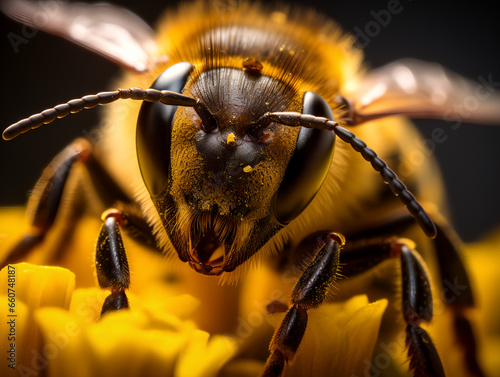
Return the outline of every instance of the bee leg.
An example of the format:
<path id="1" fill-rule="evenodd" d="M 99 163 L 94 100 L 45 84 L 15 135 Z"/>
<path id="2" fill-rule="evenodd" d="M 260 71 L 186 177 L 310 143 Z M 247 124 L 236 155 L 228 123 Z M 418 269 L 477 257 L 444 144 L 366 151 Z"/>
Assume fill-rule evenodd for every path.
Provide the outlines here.
<path id="1" fill-rule="evenodd" d="M 361 273 L 390 258 L 400 258 L 401 263 L 402 293 L 402 305 L 403 315 L 406 325 L 406 344 L 410 361 L 410 369 L 414 371 L 414 376 L 431 377 L 444 377 L 445 373 L 438 353 L 430 337 L 424 329 L 419 326 L 423 322 L 430 322 L 433 316 L 433 306 L 431 286 L 423 261 L 418 253 L 412 246 L 412 242 L 394 237 L 383 239 L 379 238 L 361 242 L 362 246 L 357 246 L 356 242 L 345 249 L 340 260 L 343 266 L 342 274 L 348 277 Z"/>
<path id="2" fill-rule="evenodd" d="M 413 370 L 415 375 L 432 377 L 445 376 L 444 370 L 439 356 L 435 347 L 427 332 L 419 326 L 423 321 L 430 322 L 433 315 L 433 308 L 432 293 L 429 279 L 423 261 L 419 255 L 415 250 L 404 243 L 400 243 L 394 242 L 392 249 L 395 255 L 399 254 L 401 259 L 402 284 L 403 302 L 403 316 L 407 324 L 406 331 L 406 344 L 408 348 L 408 355 L 410 359 L 410 369 Z"/>
<path id="3" fill-rule="evenodd" d="M 130 276 L 128 263 L 119 226 L 124 222 L 119 210 L 107 210 L 103 215 L 103 224 L 100 231 L 96 246 L 96 251 L 95 262 L 97 273 L 98 282 L 101 288 L 111 290 L 111 294 L 106 298 L 101 311 L 101 316 L 108 311 L 115 310 L 128 309 L 129 305 L 125 290 L 129 288 L 130 282 Z"/>
<path id="4" fill-rule="evenodd" d="M 0 267 L 20 261 L 32 251 L 34 247 L 41 243 L 52 226 L 59 211 L 65 185 L 72 168 L 77 161 L 85 161 L 90 154 L 91 148 L 90 143 L 82 139 L 79 139 L 66 148 L 59 154 L 55 157 L 48 167 L 44 170 L 33 191 L 27 211 L 30 216 L 31 228 L 30 232 L 24 235 L 14 248 L 9 252 L 4 260 L 0 262 Z"/>
<path id="5" fill-rule="evenodd" d="M 335 281 L 339 266 L 339 252 L 344 243 L 344 237 L 335 233 L 330 233 L 323 239 L 319 249 L 297 283 L 293 291 L 291 300 L 292 304 L 291 308 L 287 311 L 278 328 L 275 332 L 269 346 L 270 353 L 261 376 L 270 377 L 282 376 L 286 364 L 292 360 L 301 341 L 307 325 L 307 310 L 318 306 L 323 302 L 331 284 Z"/>
<path id="6" fill-rule="evenodd" d="M 458 237 L 450 227 L 443 222 L 436 222 L 438 233 L 434 241 L 436 246 L 439 265 L 439 269 L 443 286 L 443 292 L 447 291 L 443 298 L 447 307 L 451 309 L 454 317 L 454 321 L 453 325 L 457 342 L 461 347 L 464 353 L 464 358 L 465 364 L 471 376 L 479 377 L 483 377 L 484 374 L 477 358 L 477 346 L 472 326 L 467 316 L 467 312 L 475 306 L 473 294 L 471 289 L 467 272 L 461 257 L 460 242 Z"/>
<path id="7" fill-rule="evenodd" d="M 483 377 L 484 373 L 477 358 L 477 344 L 472 325 L 468 317 L 469 312 L 475 307 L 474 298 L 466 268 L 462 259 L 461 241 L 458 236 L 448 224 L 446 220 L 435 211 L 430 211 L 431 216 L 437 228 L 437 236 L 433 241 L 435 245 L 443 294 L 441 298 L 454 317 L 453 330 L 456 335 L 457 344 L 462 348 L 464 359 L 464 364 L 472 377 Z M 370 232 L 355 235 L 355 239 L 359 240 L 373 238 L 378 234 L 399 234 L 414 225 L 415 221 L 411 215 L 403 214 L 386 223 Z M 349 250 L 353 242 L 349 243 L 341 258 L 349 255 Z M 354 268 L 357 264 L 348 263 L 342 273 L 346 274 L 346 268 Z M 367 260 L 371 260 L 374 256 L 370 256 Z"/>

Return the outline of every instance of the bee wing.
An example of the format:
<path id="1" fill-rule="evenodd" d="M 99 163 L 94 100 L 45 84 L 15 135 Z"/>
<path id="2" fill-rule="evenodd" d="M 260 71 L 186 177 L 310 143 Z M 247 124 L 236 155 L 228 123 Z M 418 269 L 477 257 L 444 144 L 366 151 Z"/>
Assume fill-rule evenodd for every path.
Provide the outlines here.
<path id="1" fill-rule="evenodd" d="M 447 70 L 438 64 L 409 59 L 402 59 L 369 72 L 356 89 L 352 92 L 348 99 L 351 106 L 352 124 L 359 124 L 369 120 L 394 115 L 403 115 L 414 118 L 438 118 L 450 121 L 460 121 L 489 124 L 500 124 L 500 95 L 494 92 L 494 87 L 500 84 L 491 81 L 491 75 L 487 78 L 481 77 L 475 82 Z"/>
<path id="2" fill-rule="evenodd" d="M 97 53 L 126 68 L 138 72 L 146 72 L 151 64 L 151 58 L 156 50 L 156 42 L 153 30 L 138 16 L 123 8 L 103 3 L 98 4 L 70 3 L 16 0 L 0 1 L 0 8 L 6 15 L 19 22 L 46 32 L 63 37 L 85 48 Z"/>

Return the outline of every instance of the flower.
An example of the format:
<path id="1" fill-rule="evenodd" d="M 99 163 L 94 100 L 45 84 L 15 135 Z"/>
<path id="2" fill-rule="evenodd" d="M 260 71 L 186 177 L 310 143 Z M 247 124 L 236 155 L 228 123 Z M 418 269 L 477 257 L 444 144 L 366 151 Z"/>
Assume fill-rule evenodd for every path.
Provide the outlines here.
<path id="1" fill-rule="evenodd" d="M 0 343 L 3 349 L 9 350 L 9 344 L 15 344 L 13 355 L 16 370 L 20 375 L 77 376 L 176 376 L 181 377 L 214 376 L 237 352 L 237 343 L 233 337 L 225 335 L 210 335 L 206 332 L 198 329 L 194 322 L 188 319 L 198 302 L 192 296 L 183 295 L 162 300 L 162 304 L 147 302 L 142 306 L 141 298 L 131 293 L 129 297 L 133 309 L 106 314 L 99 322 L 99 311 L 106 294 L 97 288 L 82 288 L 74 290 L 74 274 L 66 269 L 58 267 L 46 267 L 21 263 L 5 267 L 0 274 L 0 281 L 7 281 L 9 276 L 15 276 L 15 299 L 14 312 L 16 321 L 13 342 L 6 342 L 8 333 L 1 333 Z M 326 371 L 340 371 L 340 375 L 357 370 L 356 366 L 371 354 L 377 337 L 378 327 L 386 305 L 385 301 L 369 304 L 365 296 L 358 296 L 342 304 L 329 304 L 310 312 L 310 326 L 303 340 L 302 353 L 291 370 L 289 376 L 304 376 L 310 369 L 315 376 Z M 250 371 L 250 375 L 256 375 L 264 364 L 256 360 L 238 360 L 224 372 L 235 376 Z M 342 349 L 335 357 L 324 357 L 323 349 Z M 268 319 L 276 327 L 283 314 L 277 313 Z M 162 293 L 162 287 L 151 287 L 151 298 Z M 7 305 L 3 305 L 1 314 L 3 319 L 8 317 Z M 322 339 L 320 335 L 326 331 L 337 335 Z M 2 291 L 0 302 L 8 303 L 7 295 Z M 352 355 L 347 363 L 341 362 L 345 353 Z M 354 341 L 361 338 L 369 340 L 362 342 Z M 344 366 L 339 370 L 338 365 Z"/>
<path id="2" fill-rule="evenodd" d="M 11 373 L 16 366 L 26 365 L 28 360 L 33 358 L 35 363 L 42 365 L 44 361 L 39 358 L 38 348 L 42 340 L 41 335 L 34 319 L 34 313 L 31 308 L 36 307 L 55 306 L 63 308 L 69 307 L 72 292 L 74 288 L 74 274 L 62 268 L 38 267 L 34 268 L 26 264 L 10 265 L 0 271 L 0 281 L 4 284 L 0 285 L 0 312 L 2 323 L 0 334 L 3 354 L 8 353 L 8 362 L 1 366 Z M 31 373 L 25 373 L 21 367 L 18 371 L 21 375 L 34 375 Z M 5 323 L 9 324 L 3 327 Z"/>
<path id="3" fill-rule="evenodd" d="M 162 256 L 143 249 L 129 240 L 125 240 L 132 273 L 132 285 L 128 294 L 131 310 L 108 313 L 99 320 L 101 307 L 108 292 L 97 288 L 92 265 L 94 243 L 100 224 L 99 220 L 84 219 L 71 240 L 71 254 L 62 255 L 60 262 L 65 268 L 22 263 L 6 267 L 0 271 L 0 350 L 11 357 L 15 371 L 7 358 L 0 366 L 2 376 L 18 375 L 25 376 L 135 376 L 140 375 L 189 377 L 204 376 L 229 376 L 256 377 L 263 368 L 270 336 L 281 320 L 283 313 L 266 314 L 266 301 L 257 295 L 259 291 L 272 298 L 266 289 L 275 283 L 264 269 L 249 272 L 249 283 L 238 286 L 218 286 L 213 278 L 194 274 L 176 274 L 163 260 Z M 309 311 L 308 326 L 295 360 L 285 371 L 285 376 L 365 376 L 377 359 L 380 344 L 376 347 L 382 319 L 388 303 L 384 299 L 371 302 L 363 294 L 341 302 L 329 302 Z M 478 288 L 480 305 L 489 310 L 481 312 L 478 335 L 484 343 L 480 357 L 489 371 L 500 370 L 493 351 L 498 349 L 498 308 L 486 293 L 493 291 L 487 289 L 497 277 L 494 260 L 498 260 L 498 253 L 491 251 L 497 239 L 481 247 L 471 246 L 468 253 L 473 280 Z M 0 244 L 0 258 L 24 230 L 18 226 L 23 217 L 18 209 L 0 211 L 0 229 L 7 235 Z M 46 245 L 40 247 L 27 259 L 31 262 L 48 263 L 51 259 L 50 248 L 57 240 L 48 238 Z M 436 339 L 441 318 L 433 325 L 428 329 Z M 9 340 L 12 326 L 2 326 L 14 317 L 14 340 Z M 444 360 L 452 360 L 437 340 L 437 346 Z M 14 312 L 10 312 L 11 294 L 14 289 Z M 396 371 L 386 370 L 379 375 L 398 375 Z M 402 345 L 399 357 L 404 361 L 405 351 Z M 9 278 L 15 277 L 13 287 L 9 287 Z M 247 303 L 258 303 L 257 307 Z"/>
<path id="4" fill-rule="evenodd" d="M 15 276 L 15 302 L 13 314 L 16 321 L 13 334 L 15 368 L 20 375 L 46 375 L 46 368 L 49 376 L 134 376 L 138 375 L 159 376 L 173 375 L 181 377 L 215 376 L 217 371 L 235 352 L 235 341 L 225 336 L 211 336 L 206 332 L 199 330 L 193 322 L 185 319 L 196 306 L 196 300 L 187 295 L 172 298 L 164 307 L 141 307 L 138 302 L 136 309 L 110 313 L 98 321 L 99 311 L 106 294 L 96 288 L 74 290 L 74 275 L 69 270 L 58 267 L 44 267 L 21 263 L 4 268 L 0 275 L 1 281 L 6 281 L 7 276 Z M 130 301 L 134 303 L 139 300 L 131 294 Z M 2 295 L 3 302 L 7 302 L 6 295 Z M 7 334 L 2 334 L 2 340 L 7 339 Z M 4 319 L 8 313 L 2 313 Z M 10 344 L 3 344 L 7 349 Z"/>

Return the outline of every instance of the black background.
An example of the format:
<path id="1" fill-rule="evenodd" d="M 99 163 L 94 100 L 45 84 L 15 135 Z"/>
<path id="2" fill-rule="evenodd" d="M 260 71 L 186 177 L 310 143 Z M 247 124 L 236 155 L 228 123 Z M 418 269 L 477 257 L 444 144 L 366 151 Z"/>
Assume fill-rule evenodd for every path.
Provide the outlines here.
<path id="1" fill-rule="evenodd" d="M 400 0 L 398 10 L 401 6 L 403 11 L 392 16 L 389 22 L 363 47 L 370 66 L 376 67 L 400 58 L 409 57 L 438 62 L 451 69 L 474 80 L 492 75 L 493 81 L 500 81 L 500 24 L 497 13 L 481 2 L 433 2 Z M 54 105 L 89 94 L 111 89 L 110 80 L 120 72 L 113 64 L 64 40 L 40 32 L 19 47 L 19 52 L 15 53 L 7 37 L 9 31 L 22 36 L 22 27 L 1 14 L 0 46 L 2 59 L 1 82 L 1 128 Z M 448 140 L 436 147 L 435 153 L 441 164 L 452 209 L 453 222 L 462 238 L 470 242 L 500 223 L 500 127 L 471 125 L 464 124 L 459 129 L 448 132 Z M 54 155 L 73 139 L 98 123 L 99 110 L 84 112 L 27 134 L 8 142 L 0 140 L 0 205 L 18 205 L 23 203 L 41 171 Z M 357 28 L 363 30 L 375 20 L 374 14 L 387 9 L 389 1 L 359 1 L 337 0 L 326 3 L 308 0 L 307 5 L 333 18 L 348 32 L 354 33 Z M 149 0 L 135 1 L 130 0 L 119 2 L 153 25 L 166 6 L 175 6 L 176 1 L 162 2 Z M 416 122 L 427 137 L 435 127 L 449 128 L 451 124 L 438 120 L 420 120 Z M 235 0 L 218 0 L 220 4 L 237 2 Z"/>

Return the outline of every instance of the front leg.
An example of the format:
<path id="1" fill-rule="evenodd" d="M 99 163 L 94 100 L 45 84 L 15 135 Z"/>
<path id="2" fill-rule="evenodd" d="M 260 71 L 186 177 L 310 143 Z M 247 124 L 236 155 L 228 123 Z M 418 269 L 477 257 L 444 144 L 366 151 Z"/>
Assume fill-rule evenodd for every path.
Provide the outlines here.
<path id="1" fill-rule="evenodd" d="M 102 225 L 96 246 L 96 255 L 95 260 L 98 282 L 101 288 L 105 289 L 110 288 L 112 293 L 106 298 L 102 308 L 101 316 L 108 311 L 114 310 L 128 309 L 129 305 L 125 290 L 129 288 L 130 282 L 130 276 L 128 263 L 119 226 L 123 223 L 122 212 L 112 209 L 105 212 L 102 217 L 104 224 Z"/>
<path id="2" fill-rule="evenodd" d="M 327 294 L 339 271 L 339 252 L 345 241 L 342 235 L 335 233 L 330 233 L 323 239 L 315 256 L 304 272 L 293 290 L 291 301 L 292 305 L 281 322 L 279 327 L 274 334 L 269 346 L 270 354 L 261 376 L 277 377 L 282 375 L 285 365 L 293 359 L 304 334 L 307 324 L 307 310 L 317 307 L 323 303 Z"/>

